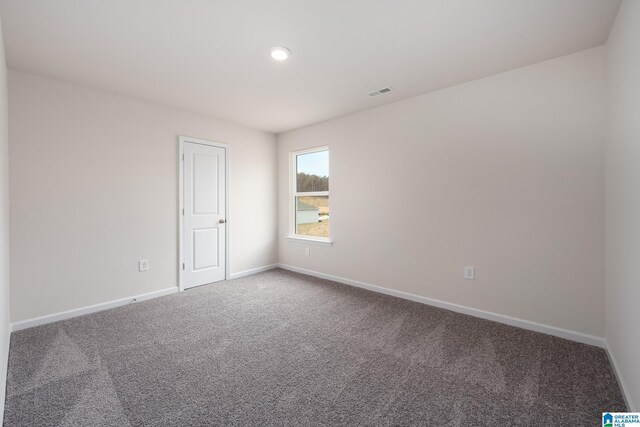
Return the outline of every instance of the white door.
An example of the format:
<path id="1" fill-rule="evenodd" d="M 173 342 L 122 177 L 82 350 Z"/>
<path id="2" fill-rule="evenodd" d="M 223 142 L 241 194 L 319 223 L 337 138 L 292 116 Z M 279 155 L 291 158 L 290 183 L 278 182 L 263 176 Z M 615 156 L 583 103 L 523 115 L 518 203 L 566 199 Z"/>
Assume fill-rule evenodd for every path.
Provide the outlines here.
<path id="1" fill-rule="evenodd" d="M 183 173 L 183 258 L 182 285 L 183 289 L 223 280 L 225 279 L 226 253 L 226 152 L 225 148 L 184 141 L 183 149 L 184 156 Z"/>

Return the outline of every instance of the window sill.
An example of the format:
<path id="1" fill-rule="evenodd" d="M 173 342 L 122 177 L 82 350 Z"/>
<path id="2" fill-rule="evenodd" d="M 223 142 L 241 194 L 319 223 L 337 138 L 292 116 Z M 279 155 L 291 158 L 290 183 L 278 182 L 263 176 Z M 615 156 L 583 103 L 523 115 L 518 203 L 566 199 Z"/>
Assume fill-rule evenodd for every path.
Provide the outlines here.
<path id="1" fill-rule="evenodd" d="M 285 238 L 289 240 L 301 242 L 318 245 L 325 246 L 332 246 L 333 242 L 330 240 L 322 240 L 318 239 L 308 238 L 297 236 L 286 236 Z"/>

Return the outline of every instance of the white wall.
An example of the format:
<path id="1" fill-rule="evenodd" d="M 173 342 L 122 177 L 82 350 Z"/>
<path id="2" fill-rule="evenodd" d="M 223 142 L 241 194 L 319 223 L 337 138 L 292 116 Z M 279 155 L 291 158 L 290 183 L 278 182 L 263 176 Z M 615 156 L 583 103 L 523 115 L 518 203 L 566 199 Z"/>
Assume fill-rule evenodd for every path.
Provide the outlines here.
<path id="1" fill-rule="evenodd" d="M 0 26 L 0 425 L 4 414 L 5 388 L 8 358 L 10 332 L 9 287 L 9 175 L 8 130 L 7 80 L 7 72 L 1 23 Z"/>
<path id="2" fill-rule="evenodd" d="M 605 157 L 606 181 L 606 337 L 610 352 L 615 360 L 620 378 L 625 385 L 628 401 L 634 411 L 639 411 L 640 397 L 640 281 L 637 271 L 640 260 L 640 2 L 625 0 L 622 4 L 606 45 L 607 54 L 606 63 L 609 100 Z"/>
<path id="3" fill-rule="evenodd" d="M 16 321 L 177 286 L 177 135 L 186 135 L 230 144 L 230 193 L 229 197 L 230 267 L 232 273 L 276 263 L 276 147 L 273 135 L 208 118 L 10 70 L 9 79 L 11 189 L 11 319 Z M 149 259 L 150 271 L 143 273 L 137 271 L 137 259 Z"/>
<path id="4" fill-rule="evenodd" d="M 604 106 L 603 51 L 600 47 L 278 135 L 279 185 L 279 258 L 281 263 L 596 336 L 604 336 L 604 213 L 603 126 Z M 288 152 L 321 145 L 330 146 L 331 234 L 335 244 L 331 247 L 314 246 L 285 239 L 288 217 Z M 476 266 L 476 281 L 463 280 L 463 265 Z M 311 256 L 304 257 L 304 247 L 311 247 Z"/>

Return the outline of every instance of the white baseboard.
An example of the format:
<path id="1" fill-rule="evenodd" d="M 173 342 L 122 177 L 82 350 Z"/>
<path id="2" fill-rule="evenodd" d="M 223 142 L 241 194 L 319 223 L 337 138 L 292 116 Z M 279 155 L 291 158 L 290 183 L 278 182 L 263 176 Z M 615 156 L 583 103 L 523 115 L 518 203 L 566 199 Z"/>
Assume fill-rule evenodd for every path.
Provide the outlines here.
<path id="1" fill-rule="evenodd" d="M 233 273 L 229 275 L 229 279 L 235 279 L 251 275 L 270 270 L 277 268 L 278 268 L 279 264 L 270 264 L 272 265 L 268 265 L 247 270 L 241 271 L 242 272 Z"/>
<path id="2" fill-rule="evenodd" d="M 625 381 L 620 371 L 615 357 L 610 348 L 609 344 L 605 339 L 605 351 L 610 362 L 613 368 L 614 374 L 617 380 L 620 387 L 623 398 L 627 407 L 627 411 L 632 412 L 636 412 L 640 410 L 640 408 L 636 407 L 631 400 L 630 396 L 627 392 L 628 389 Z"/>
<path id="3" fill-rule="evenodd" d="M 161 290 L 138 295 L 129 297 L 70 310 L 11 323 L 11 332 L 17 331 L 75 317 L 125 305 L 131 303 L 134 299 L 138 302 L 167 295 L 179 292 L 177 287 L 172 287 Z"/>
<path id="4" fill-rule="evenodd" d="M 273 264 L 231 274 L 229 279 L 235 279 L 270 270 L 279 267 L 284 269 L 357 287 L 388 295 L 405 299 L 469 315 L 563 338 L 578 342 L 605 348 L 606 344 L 604 338 L 517 318 L 438 300 L 418 295 L 391 289 L 355 280 L 340 277 L 288 265 L 284 264 Z M 11 323 L 11 332 L 46 324 L 108 309 L 128 304 L 134 299 L 142 301 L 178 292 L 177 286 L 165 289 L 102 303 Z M 614 360 L 610 353 L 612 361 Z"/>
<path id="5" fill-rule="evenodd" d="M 570 340 L 599 347 L 605 347 L 605 342 L 604 338 L 573 331 L 539 323 L 486 311 L 413 294 L 366 283 L 288 265 L 284 264 L 279 264 L 280 268 L 357 287 L 384 294 L 445 309 L 460 313 L 494 321 L 505 324 Z"/>
<path id="6" fill-rule="evenodd" d="M 630 399 L 627 390 L 626 384 L 621 374 L 614 356 L 604 338 L 599 337 L 513 317 L 490 312 L 434 299 L 401 291 L 391 289 L 355 280 L 344 278 L 284 264 L 273 264 L 230 274 L 230 279 L 235 279 L 274 269 L 279 268 L 369 290 L 375 292 L 429 305 L 529 330 L 543 333 L 578 342 L 604 348 L 612 366 L 625 401 L 628 411 L 637 411 L 636 407 Z M 125 305 L 130 303 L 134 300 L 142 301 L 179 292 L 177 286 L 166 289 L 70 310 L 26 320 L 11 323 L 10 328 L 11 332 L 29 328 Z"/>
<path id="7" fill-rule="evenodd" d="M 178 287 L 172 287 L 166 289 L 106 302 L 43 316 L 11 323 L 11 332 L 17 331 L 79 316 L 92 313 L 97 312 L 131 303 L 135 298 L 138 302 L 178 292 Z M 269 265 L 230 274 L 228 278 L 235 279 L 251 275 L 277 268 L 278 264 Z"/>

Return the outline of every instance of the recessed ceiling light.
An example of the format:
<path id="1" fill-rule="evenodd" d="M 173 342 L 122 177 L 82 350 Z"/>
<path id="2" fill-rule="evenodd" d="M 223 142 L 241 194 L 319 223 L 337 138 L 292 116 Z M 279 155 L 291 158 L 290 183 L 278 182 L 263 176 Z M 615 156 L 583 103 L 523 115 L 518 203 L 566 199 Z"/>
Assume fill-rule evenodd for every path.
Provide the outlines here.
<path id="1" fill-rule="evenodd" d="M 273 47 L 271 50 L 271 57 L 275 59 L 275 60 L 282 61 L 288 59 L 291 54 L 291 52 L 288 48 L 284 47 Z"/>

